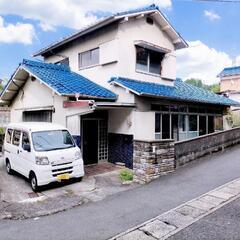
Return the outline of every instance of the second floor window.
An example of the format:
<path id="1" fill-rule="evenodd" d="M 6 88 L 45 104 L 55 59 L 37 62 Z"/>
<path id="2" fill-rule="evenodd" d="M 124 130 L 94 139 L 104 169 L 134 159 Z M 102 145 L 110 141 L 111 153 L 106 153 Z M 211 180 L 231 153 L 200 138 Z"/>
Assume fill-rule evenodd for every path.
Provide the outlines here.
<path id="1" fill-rule="evenodd" d="M 69 58 L 65 58 L 55 63 L 56 64 L 62 64 L 68 66 L 69 66 Z"/>
<path id="2" fill-rule="evenodd" d="M 83 68 L 96 65 L 99 64 L 99 48 L 96 48 L 85 52 L 79 53 L 79 67 L 80 69 Z"/>
<path id="3" fill-rule="evenodd" d="M 136 46 L 136 70 L 138 71 L 155 74 L 160 75 L 161 73 L 161 64 L 163 59 L 165 55 L 165 53 L 155 51 L 143 48 L 143 47 Z"/>

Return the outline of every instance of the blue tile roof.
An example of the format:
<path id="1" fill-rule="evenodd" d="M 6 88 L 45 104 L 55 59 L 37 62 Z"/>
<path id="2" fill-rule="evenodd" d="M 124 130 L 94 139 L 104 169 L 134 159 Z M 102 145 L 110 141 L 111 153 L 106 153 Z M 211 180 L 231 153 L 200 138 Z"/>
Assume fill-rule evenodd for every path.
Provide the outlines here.
<path id="1" fill-rule="evenodd" d="M 134 80 L 125 78 L 118 77 L 110 79 L 110 83 L 115 83 L 128 89 L 138 95 L 165 98 L 182 101 L 195 102 L 210 104 L 213 104 L 229 106 L 239 106 L 240 103 L 219 95 L 215 94 L 214 93 L 194 86 L 186 83 L 179 79 L 174 81 L 174 86 L 169 86 L 153 83 Z"/>
<path id="2" fill-rule="evenodd" d="M 218 75 L 218 77 L 222 77 L 236 75 L 240 75 L 240 66 L 235 66 L 237 67 L 232 67 L 224 68 L 222 72 Z"/>
<path id="3" fill-rule="evenodd" d="M 151 5 L 139 8 L 126 11 L 122 12 L 119 12 L 113 15 L 114 16 L 120 16 L 124 15 L 137 13 L 140 12 L 150 11 L 154 10 L 158 10 L 160 11 L 158 6 L 154 4 Z"/>
<path id="4" fill-rule="evenodd" d="M 80 94 L 80 96 L 87 97 L 114 100 L 117 98 L 116 94 L 105 88 L 74 72 L 72 72 L 68 66 L 62 64 L 56 65 L 56 64 L 27 60 L 24 59 L 21 66 L 33 75 L 42 81 L 59 94 L 64 95 L 69 95 Z"/>

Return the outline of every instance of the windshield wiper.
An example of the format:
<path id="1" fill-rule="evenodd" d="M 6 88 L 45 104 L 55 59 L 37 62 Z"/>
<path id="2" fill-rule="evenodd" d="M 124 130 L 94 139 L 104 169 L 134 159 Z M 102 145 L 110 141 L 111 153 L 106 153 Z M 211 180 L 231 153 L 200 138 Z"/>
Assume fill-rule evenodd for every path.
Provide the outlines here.
<path id="1" fill-rule="evenodd" d="M 55 148 L 47 149 L 44 151 L 52 151 L 56 150 L 67 149 L 75 146 L 73 145 L 66 147 L 61 147 Z"/>

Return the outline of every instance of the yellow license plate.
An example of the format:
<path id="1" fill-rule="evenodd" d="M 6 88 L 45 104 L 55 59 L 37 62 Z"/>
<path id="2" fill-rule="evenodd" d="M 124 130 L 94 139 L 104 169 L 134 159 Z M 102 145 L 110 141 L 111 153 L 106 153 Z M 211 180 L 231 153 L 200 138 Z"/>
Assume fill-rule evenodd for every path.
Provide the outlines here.
<path id="1" fill-rule="evenodd" d="M 69 180 L 70 178 L 70 174 L 66 173 L 66 174 L 57 175 L 57 179 L 58 181 L 65 180 Z"/>

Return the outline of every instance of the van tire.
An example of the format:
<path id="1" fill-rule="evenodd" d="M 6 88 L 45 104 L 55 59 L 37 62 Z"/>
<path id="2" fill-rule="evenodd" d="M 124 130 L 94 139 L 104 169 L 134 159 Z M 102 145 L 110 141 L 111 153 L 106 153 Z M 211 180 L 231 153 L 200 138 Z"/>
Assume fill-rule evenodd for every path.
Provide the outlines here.
<path id="1" fill-rule="evenodd" d="M 79 182 L 81 182 L 83 178 L 84 177 L 78 177 L 77 180 Z"/>
<path id="2" fill-rule="evenodd" d="M 38 192 L 39 190 L 38 181 L 37 183 L 37 178 L 34 172 L 31 172 L 29 178 L 30 183 L 31 187 L 34 192 Z"/>
<path id="3" fill-rule="evenodd" d="M 7 159 L 6 162 L 6 170 L 9 175 L 12 175 L 13 173 L 13 171 L 11 167 L 10 161 Z"/>

